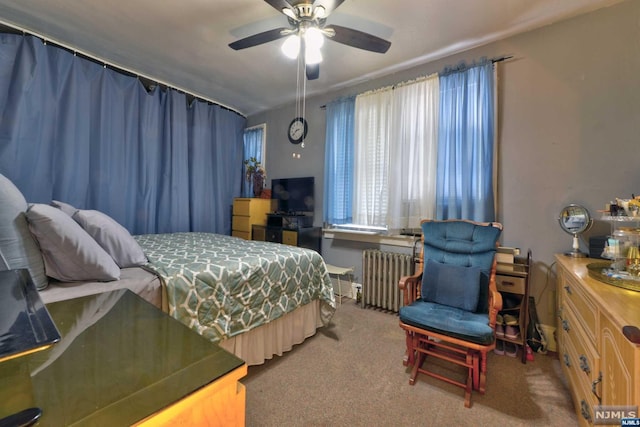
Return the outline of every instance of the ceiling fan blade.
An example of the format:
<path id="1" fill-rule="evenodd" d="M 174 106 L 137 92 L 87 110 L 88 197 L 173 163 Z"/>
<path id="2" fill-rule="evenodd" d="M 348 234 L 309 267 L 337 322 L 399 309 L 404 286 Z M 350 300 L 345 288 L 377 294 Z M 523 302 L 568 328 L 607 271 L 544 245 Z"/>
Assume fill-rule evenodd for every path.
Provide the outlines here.
<path id="1" fill-rule="evenodd" d="M 320 6 L 324 8 L 325 12 L 323 18 L 325 18 L 332 12 L 341 5 L 344 1 L 345 0 L 316 0 L 314 3 L 314 7 L 316 7 Z"/>
<path id="2" fill-rule="evenodd" d="M 244 49 L 279 39 L 288 35 L 287 32 L 290 29 L 284 28 L 278 28 L 276 29 L 270 30 L 263 32 L 241 39 L 229 44 L 232 49 L 237 50 Z"/>
<path id="3" fill-rule="evenodd" d="M 378 53 L 385 53 L 391 45 L 390 42 L 373 35 L 357 30 L 336 25 L 329 25 L 324 28 L 327 29 L 332 29 L 335 31 L 335 35 L 329 39 L 346 45 Z"/>
<path id="4" fill-rule="evenodd" d="M 306 74 L 307 80 L 313 80 L 318 79 L 319 75 L 319 64 L 307 64 L 306 67 Z"/>

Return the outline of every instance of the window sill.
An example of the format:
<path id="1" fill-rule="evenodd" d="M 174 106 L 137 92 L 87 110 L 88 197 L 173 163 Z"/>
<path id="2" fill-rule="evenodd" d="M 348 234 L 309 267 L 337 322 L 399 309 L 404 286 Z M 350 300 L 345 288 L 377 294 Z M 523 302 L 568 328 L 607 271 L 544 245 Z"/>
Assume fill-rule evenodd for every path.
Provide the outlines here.
<path id="1" fill-rule="evenodd" d="M 371 231 L 345 230 L 330 228 L 323 228 L 323 237 L 330 239 L 354 241 L 384 245 L 398 246 L 403 247 L 413 248 L 416 241 L 420 239 L 420 237 L 401 235 L 389 235 Z"/>

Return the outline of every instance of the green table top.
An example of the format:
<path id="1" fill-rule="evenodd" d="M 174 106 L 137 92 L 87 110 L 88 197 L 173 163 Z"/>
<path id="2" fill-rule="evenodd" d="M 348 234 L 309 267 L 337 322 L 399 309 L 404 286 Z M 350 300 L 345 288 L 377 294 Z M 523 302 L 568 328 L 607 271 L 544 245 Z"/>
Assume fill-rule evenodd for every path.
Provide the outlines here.
<path id="1" fill-rule="evenodd" d="M 0 364 L 0 418 L 33 406 L 39 406 L 43 412 L 39 425 L 50 426 L 118 426 L 132 424 L 177 401 L 194 391 L 243 365 L 243 361 L 214 344 L 128 290 L 119 290 L 111 292 L 46 305 L 63 339 L 49 349 Z"/>

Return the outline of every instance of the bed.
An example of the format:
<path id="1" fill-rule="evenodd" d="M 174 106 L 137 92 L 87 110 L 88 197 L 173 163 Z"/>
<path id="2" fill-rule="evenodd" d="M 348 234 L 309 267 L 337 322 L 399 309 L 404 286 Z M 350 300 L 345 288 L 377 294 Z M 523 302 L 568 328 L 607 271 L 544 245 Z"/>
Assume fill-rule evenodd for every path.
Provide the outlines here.
<path id="1" fill-rule="evenodd" d="M 234 237 L 208 233 L 177 233 L 131 236 L 110 218 L 100 212 L 79 210 L 66 205 L 27 204 L 19 190 L 5 177 L 0 174 L 0 250 L 9 268 L 28 268 L 39 289 L 42 300 L 47 303 L 123 288 L 127 288 L 168 313 L 202 335 L 243 359 L 249 365 L 260 364 L 276 355 L 281 355 L 314 334 L 318 328 L 328 324 L 335 310 L 335 301 L 331 280 L 322 257 L 312 250 L 267 242 L 248 241 Z M 80 264 L 74 257 L 72 266 L 80 279 L 54 271 L 69 260 L 52 260 L 52 256 L 60 257 L 62 253 L 84 258 Z M 105 259 L 103 254 L 95 255 L 96 245 L 105 249 L 112 259 Z M 61 245 L 73 240 L 80 247 L 60 249 Z M 128 253 L 131 248 L 143 252 L 143 262 L 139 252 Z M 62 234 L 55 243 L 48 241 L 58 234 Z M 113 240 L 114 232 L 121 240 Z"/>

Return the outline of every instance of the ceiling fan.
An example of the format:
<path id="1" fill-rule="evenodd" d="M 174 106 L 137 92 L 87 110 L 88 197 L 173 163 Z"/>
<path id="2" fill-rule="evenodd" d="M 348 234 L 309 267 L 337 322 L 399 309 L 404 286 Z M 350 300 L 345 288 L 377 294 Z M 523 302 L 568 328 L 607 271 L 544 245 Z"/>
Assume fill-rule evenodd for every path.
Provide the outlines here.
<path id="1" fill-rule="evenodd" d="M 259 33 L 228 44 L 232 49 L 239 50 L 270 42 L 281 38 L 288 37 L 283 46 L 284 53 L 294 58 L 299 54 L 305 59 L 305 70 L 308 81 L 319 78 L 319 64 L 322 59 L 320 51 L 324 38 L 346 45 L 377 53 L 384 53 L 390 48 L 390 42 L 370 34 L 354 29 L 336 25 L 326 25 L 326 18 L 345 1 L 342 0 L 264 0 L 271 6 L 287 16 L 291 28 L 278 28 Z"/>

